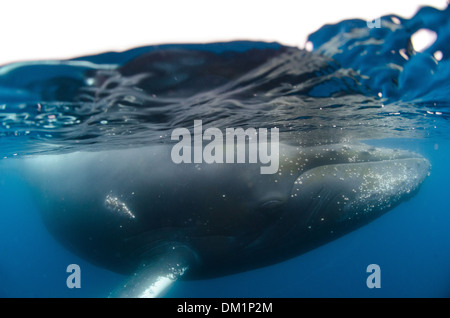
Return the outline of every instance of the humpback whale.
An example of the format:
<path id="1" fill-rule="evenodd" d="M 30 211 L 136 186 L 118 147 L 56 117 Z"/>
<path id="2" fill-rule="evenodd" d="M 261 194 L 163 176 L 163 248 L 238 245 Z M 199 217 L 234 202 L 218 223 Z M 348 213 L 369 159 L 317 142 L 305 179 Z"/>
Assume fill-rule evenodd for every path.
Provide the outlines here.
<path id="1" fill-rule="evenodd" d="M 32 188 L 47 228 L 64 246 L 92 263 L 112 271 L 128 275 L 128 279 L 108 296 L 115 297 L 158 297 L 178 279 L 204 279 L 245 271 L 287 260 L 335 239 L 370 222 L 410 197 L 416 192 L 429 173 L 430 164 L 424 157 L 410 151 L 374 147 L 361 143 L 347 143 L 302 147 L 279 142 L 279 170 L 274 174 L 260 174 L 260 166 L 246 162 L 230 164 L 203 163 L 177 164 L 170 159 L 172 144 L 158 144 L 139 148 L 76 152 L 53 155 L 39 155 L 10 161 L 21 164 L 21 170 Z"/>

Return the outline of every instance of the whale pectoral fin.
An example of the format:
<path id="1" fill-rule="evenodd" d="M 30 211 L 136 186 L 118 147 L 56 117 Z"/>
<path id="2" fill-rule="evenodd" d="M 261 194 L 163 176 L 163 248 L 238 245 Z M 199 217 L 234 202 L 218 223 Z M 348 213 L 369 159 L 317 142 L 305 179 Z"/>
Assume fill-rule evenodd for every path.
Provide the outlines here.
<path id="1" fill-rule="evenodd" d="M 186 255 L 185 251 L 179 251 L 174 247 L 171 251 L 151 260 L 143 260 L 136 270 L 128 279 L 109 295 L 110 298 L 155 298 L 163 296 L 164 294 L 174 282 L 185 274 L 189 267 L 189 259 L 185 257 Z"/>

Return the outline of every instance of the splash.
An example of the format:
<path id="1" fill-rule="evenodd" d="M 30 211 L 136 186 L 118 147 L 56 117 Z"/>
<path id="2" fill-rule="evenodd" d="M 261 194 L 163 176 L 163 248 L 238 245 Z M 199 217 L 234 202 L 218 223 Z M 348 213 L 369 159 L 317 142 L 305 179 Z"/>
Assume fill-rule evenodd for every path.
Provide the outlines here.
<path id="1" fill-rule="evenodd" d="M 440 10 L 424 6 L 410 20 L 394 15 L 381 17 L 378 24 L 371 25 L 362 20 L 346 20 L 334 25 L 326 25 L 308 37 L 313 50 L 303 50 L 274 43 L 240 41 L 224 43 L 149 46 L 118 53 L 114 52 L 65 60 L 14 63 L 0 67 L 0 135 L 2 139 L 0 158 L 28 154 L 138 146 L 170 141 L 171 130 L 181 127 L 191 127 L 194 120 L 202 120 L 204 128 L 251 127 L 257 128 L 276 127 L 280 129 L 280 141 L 301 145 L 340 142 L 350 140 L 399 137 L 420 138 L 448 134 L 449 59 L 450 49 L 450 9 Z M 416 39 L 421 34 L 430 39 L 428 46 L 420 47 Z"/>
<path id="2" fill-rule="evenodd" d="M 443 107 L 448 107 L 448 98 L 450 94 L 450 86 L 445 84 L 450 77 L 450 66 L 449 62 L 450 52 L 450 8 L 448 7 L 442 11 L 431 7 L 423 7 L 410 19 L 405 19 L 396 15 L 389 15 L 381 17 L 378 24 L 371 25 L 362 20 L 346 20 L 334 25 L 326 25 L 309 36 L 308 40 L 312 43 L 315 52 L 328 56 L 338 62 L 342 68 L 349 68 L 355 70 L 361 74 L 360 82 L 370 87 L 374 92 L 378 92 L 390 102 L 402 101 L 406 102 L 413 101 L 421 103 L 439 104 Z"/>

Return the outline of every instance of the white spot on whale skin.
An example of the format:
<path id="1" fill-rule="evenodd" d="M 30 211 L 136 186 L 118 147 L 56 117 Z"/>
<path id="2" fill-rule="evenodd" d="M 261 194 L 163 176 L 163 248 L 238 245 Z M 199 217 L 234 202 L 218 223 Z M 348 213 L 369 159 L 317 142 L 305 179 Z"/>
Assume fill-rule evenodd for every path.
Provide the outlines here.
<path id="1" fill-rule="evenodd" d="M 117 197 L 112 196 L 108 194 L 105 199 L 105 204 L 108 209 L 114 212 L 118 213 L 127 217 L 131 219 L 135 219 L 135 216 L 127 206 L 124 202 L 120 201 Z"/>

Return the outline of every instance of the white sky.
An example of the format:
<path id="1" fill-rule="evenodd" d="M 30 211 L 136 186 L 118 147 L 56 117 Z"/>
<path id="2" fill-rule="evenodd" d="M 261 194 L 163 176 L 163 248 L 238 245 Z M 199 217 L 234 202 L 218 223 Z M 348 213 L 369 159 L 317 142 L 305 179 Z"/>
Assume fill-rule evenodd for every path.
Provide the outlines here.
<path id="1" fill-rule="evenodd" d="M 52 0 L 28 1 L 22 0 L 10 1 L 2 0 L 0 4 L 0 64 L 24 60 L 68 58 L 107 51 L 121 51 L 143 45 L 171 43 L 191 43 L 237 40 L 252 40 L 275 41 L 285 44 L 303 47 L 307 35 L 316 30 L 325 23 L 331 23 L 350 18 L 360 18 L 371 20 L 385 14 L 394 13 L 404 17 L 410 17 L 416 12 L 419 5 L 429 5 L 439 8 L 445 8 L 447 0 L 372 0 L 368 1 L 346 0 L 317 0 L 299 1 L 278 0 L 274 1 L 254 0 L 183 0 L 149 1 L 129 0 L 125 1 L 103 0 Z"/>

